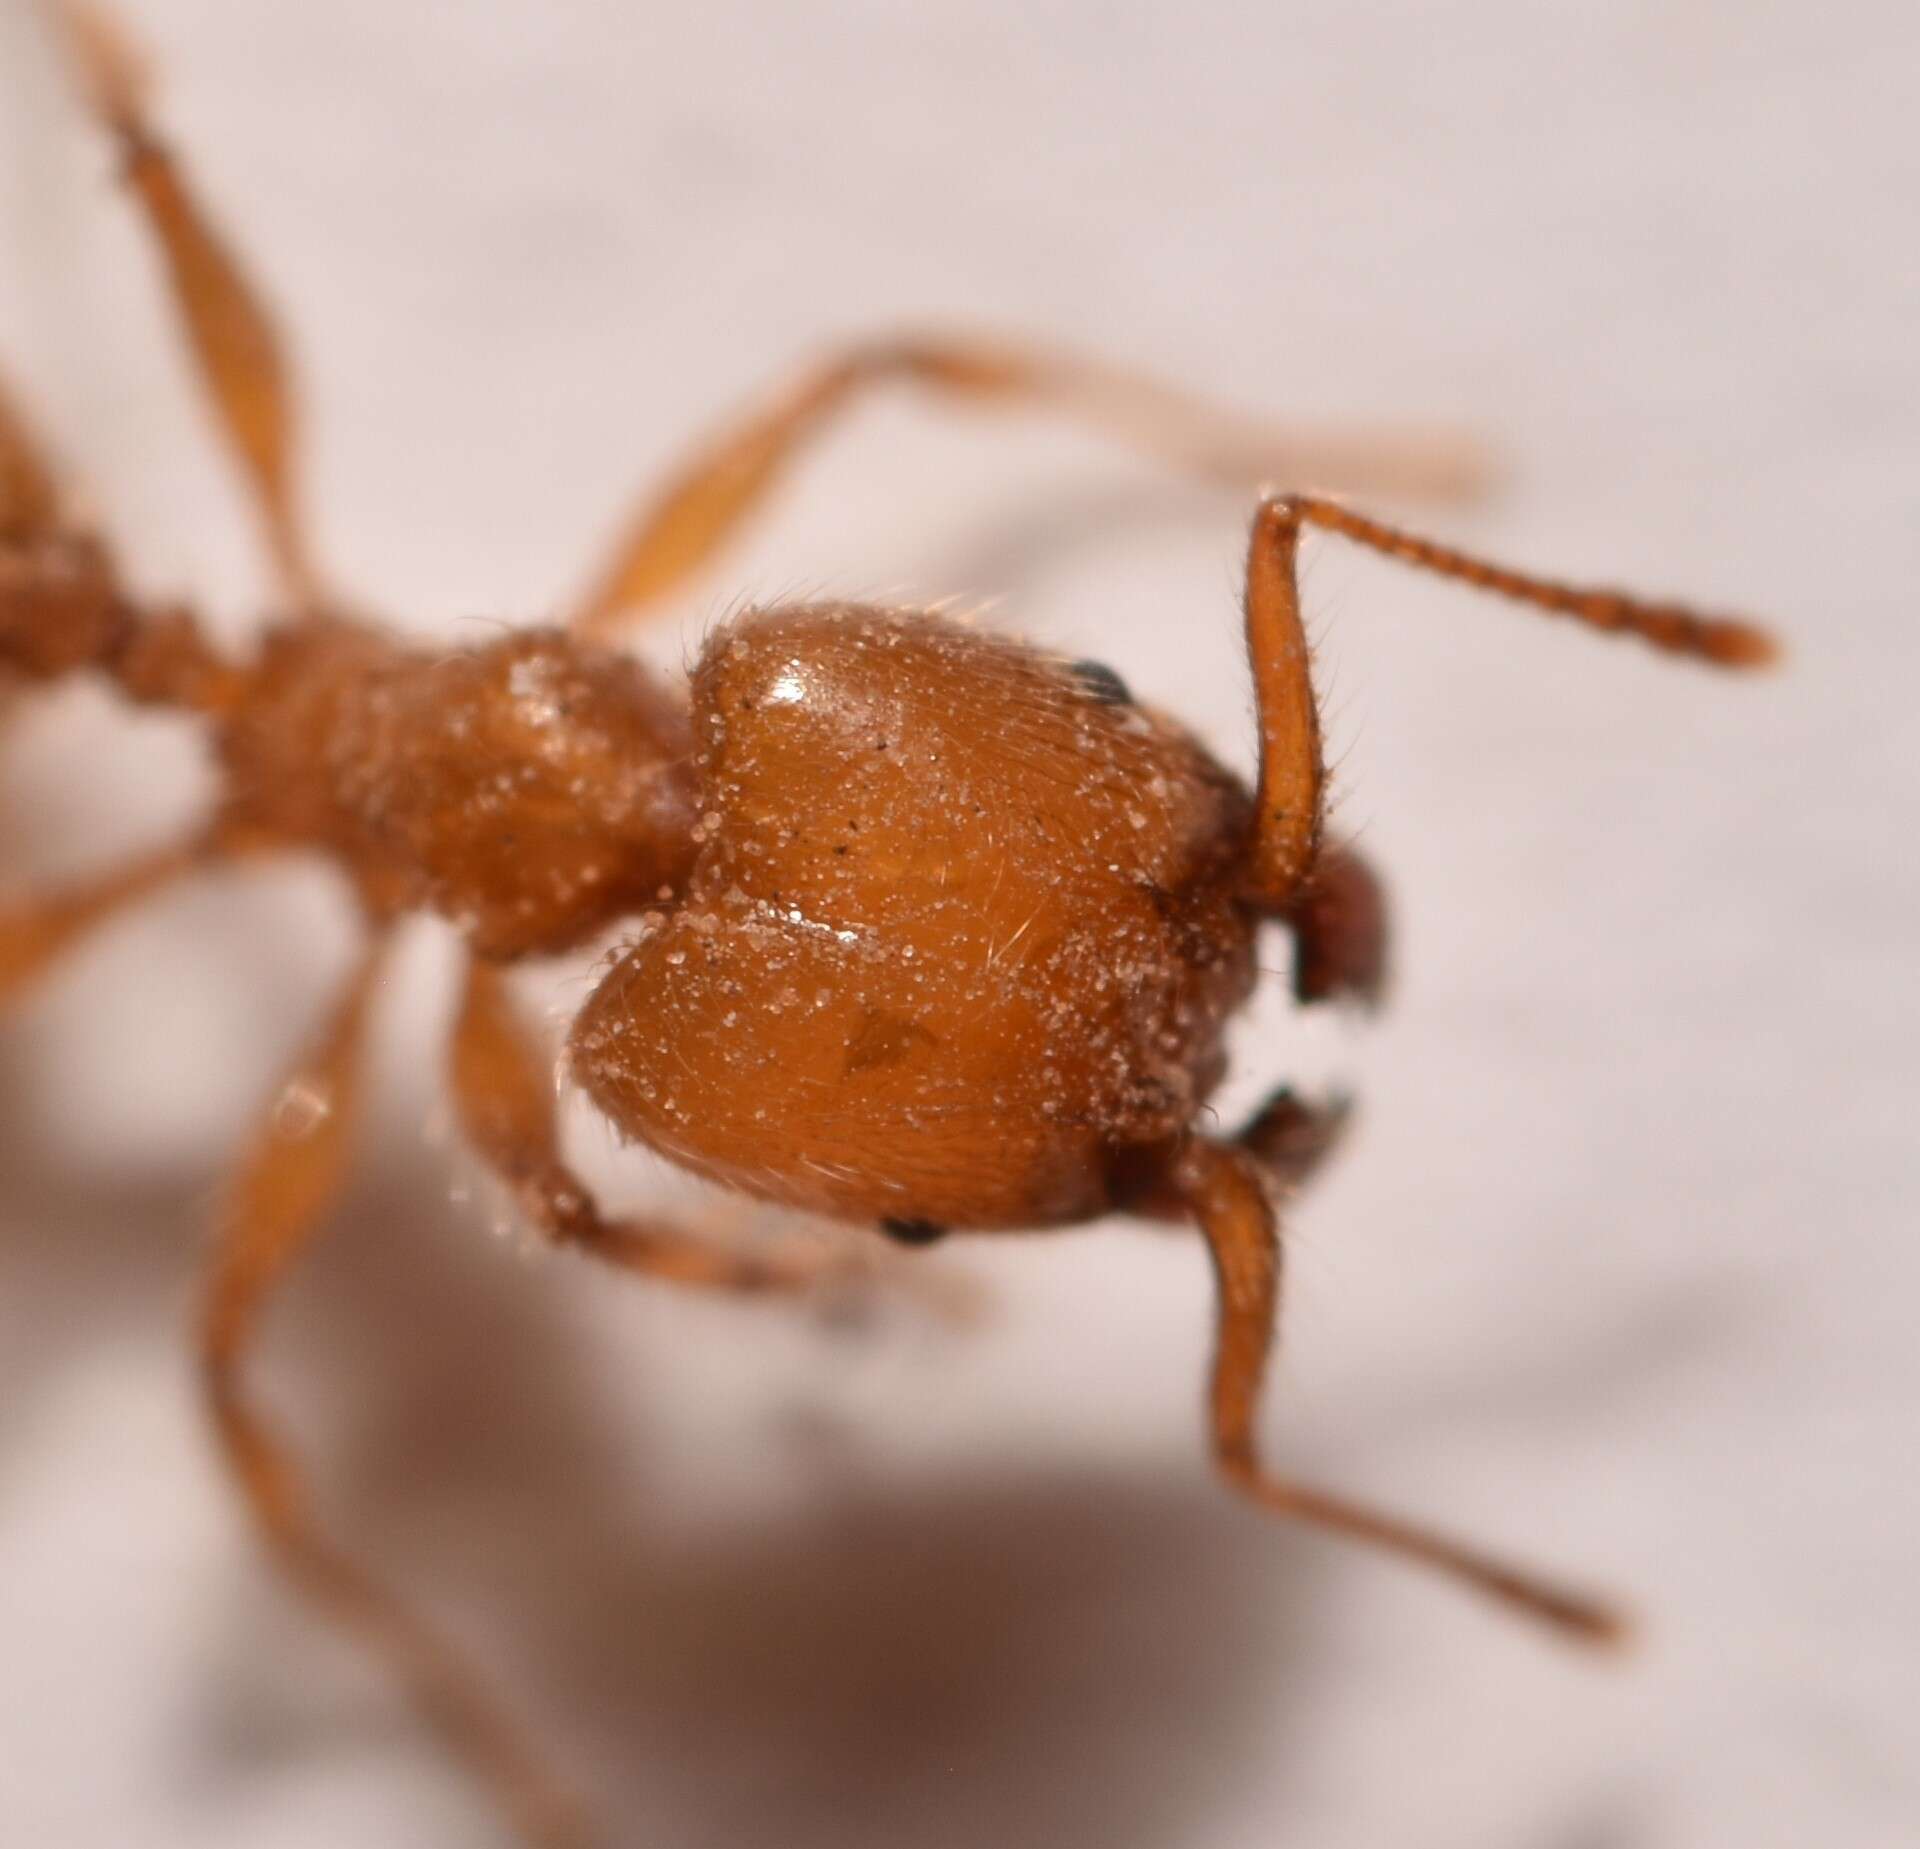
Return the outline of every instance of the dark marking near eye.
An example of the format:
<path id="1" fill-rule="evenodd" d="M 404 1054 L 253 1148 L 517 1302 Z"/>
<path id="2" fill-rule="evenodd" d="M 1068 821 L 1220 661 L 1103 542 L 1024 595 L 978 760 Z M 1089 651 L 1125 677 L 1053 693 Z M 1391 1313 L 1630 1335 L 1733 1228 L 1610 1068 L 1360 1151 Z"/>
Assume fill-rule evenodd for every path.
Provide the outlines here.
<path id="1" fill-rule="evenodd" d="M 1104 663 L 1091 659 L 1081 659 L 1068 664 L 1068 671 L 1094 700 L 1103 705 L 1122 706 L 1133 704 L 1133 697 L 1127 684 L 1116 671 Z"/>
<path id="2" fill-rule="evenodd" d="M 880 1230 L 891 1239 L 908 1246 L 924 1246 L 932 1244 L 945 1237 L 949 1228 L 923 1219 L 903 1218 L 885 1218 L 880 1223 Z"/>

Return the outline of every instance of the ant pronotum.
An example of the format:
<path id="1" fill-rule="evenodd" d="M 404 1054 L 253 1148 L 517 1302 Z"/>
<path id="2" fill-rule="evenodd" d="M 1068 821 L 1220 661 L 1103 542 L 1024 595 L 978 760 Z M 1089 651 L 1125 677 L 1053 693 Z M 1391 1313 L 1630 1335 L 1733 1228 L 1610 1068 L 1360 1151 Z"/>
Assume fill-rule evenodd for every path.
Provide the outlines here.
<path id="1" fill-rule="evenodd" d="M 200 716 L 222 775 L 217 812 L 193 837 L 76 889 L 0 912 L 0 1001 L 114 914 L 197 868 L 258 853 L 324 854 L 357 893 L 370 941 L 341 999 L 253 1137 L 222 1211 L 196 1340 L 208 1404 L 226 1458 L 269 1545 L 313 1599 L 387 1655 L 449 1742 L 491 1780 L 531 1841 L 578 1841 L 580 1815 L 460 1657 L 315 1530 L 295 1467 L 246 1394 L 241 1369 L 266 1299 L 319 1228 L 342 1178 L 364 1027 L 395 920 L 426 907 L 456 923 L 470 952 L 448 1070 L 461 1126 L 541 1236 L 642 1276 L 719 1292 L 799 1293 L 828 1266 L 811 1248 L 733 1249 L 664 1220 L 607 1220 L 560 1156 L 547 1059 L 514 1013 L 504 972 L 638 920 L 570 1030 L 566 1069 L 619 1130 L 715 1182 L 922 1244 L 947 1232 L 1075 1225 L 1114 1212 L 1197 1227 L 1219 1284 L 1209 1424 L 1221 1473 L 1253 1501 L 1426 1562 L 1579 1639 L 1618 1632 L 1609 1608 L 1452 1540 L 1275 1474 L 1259 1457 L 1254 1426 L 1281 1286 L 1275 1197 L 1306 1180 L 1338 1133 L 1341 1109 L 1282 1090 L 1232 1137 L 1202 1128 L 1228 1022 L 1255 984 L 1254 938 L 1270 920 L 1292 935 L 1298 1000 L 1377 999 L 1386 960 L 1383 899 L 1363 859 L 1323 837 L 1324 771 L 1294 564 L 1303 528 L 1319 527 L 1433 573 L 1726 668 L 1769 660 L 1769 639 L 1748 624 L 1489 565 L 1306 492 L 1268 496 L 1253 521 L 1244 609 L 1261 747 L 1253 791 L 1097 663 L 1068 663 L 927 612 L 811 603 L 753 612 L 711 634 L 683 700 L 610 645 L 619 632 L 721 549 L 802 447 L 872 383 L 900 379 L 954 400 L 1051 406 L 1208 474 L 1309 475 L 1440 492 L 1461 485 L 1471 458 L 1439 443 L 1282 444 L 1205 414 L 1170 392 L 1084 364 L 961 340 L 857 345 L 707 448 L 641 515 L 569 622 L 456 651 L 412 649 L 342 610 L 313 563 L 295 503 L 293 403 L 274 326 L 150 122 L 136 65 L 105 19 L 72 3 L 54 15 L 159 249 L 200 375 L 251 492 L 288 612 L 248 661 L 221 654 L 186 607 L 135 601 L 103 540 L 79 521 L 21 415 L 0 401 L 0 669 L 27 683 L 101 674 L 128 700 Z"/>

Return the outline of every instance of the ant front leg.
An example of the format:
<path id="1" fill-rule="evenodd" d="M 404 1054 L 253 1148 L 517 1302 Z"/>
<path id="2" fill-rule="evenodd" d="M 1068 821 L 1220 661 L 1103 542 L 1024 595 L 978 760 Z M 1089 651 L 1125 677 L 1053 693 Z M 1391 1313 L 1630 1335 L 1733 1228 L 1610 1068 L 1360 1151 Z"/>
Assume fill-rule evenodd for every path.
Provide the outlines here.
<path id="1" fill-rule="evenodd" d="M 587 1188 L 560 1156 L 551 1065 L 529 1034 L 496 967 L 477 959 L 470 962 L 450 1052 L 449 1081 L 462 1129 L 478 1154 L 509 1190 L 540 1237 L 555 1245 L 572 1247 L 621 1270 L 670 1284 L 725 1293 L 797 1296 L 870 1276 L 875 1262 L 852 1259 L 828 1242 L 798 1238 L 753 1248 L 729 1247 L 664 1221 L 605 1218 Z M 936 1311 L 965 1311 L 964 1293 L 942 1292 L 932 1280 L 923 1285 Z"/>
<path id="2" fill-rule="evenodd" d="M 1262 1463 L 1256 1439 L 1256 1419 L 1281 1299 L 1282 1251 L 1273 1207 L 1259 1168 L 1247 1152 L 1196 1138 L 1174 1160 L 1167 1178 L 1207 1240 L 1216 1275 L 1218 1295 L 1216 1346 L 1209 1396 L 1212 1442 L 1217 1465 L 1233 1487 L 1262 1507 L 1383 1548 L 1447 1574 L 1586 1643 L 1616 1641 L 1626 1629 L 1619 1614 L 1606 1605 L 1433 1531 L 1284 1477 Z"/>
<path id="3" fill-rule="evenodd" d="M 286 1571 L 325 1614 L 384 1656 L 403 1678 L 421 1712 L 477 1774 L 490 1783 L 528 1842 L 546 1849 L 578 1849 L 590 1839 L 578 1809 L 458 1652 L 317 1531 L 302 1479 L 286 1448 L 245 1394 L 242 1369 L 270 1295 L 310 1245 L 342 1186 L 359 1083 L 358 1066 L 384 945 L 377 942 L 364 958 L 320 1036 L 285 1079 L 235 1177 L 216 1241 L 200 1327 L 199 1356 L 207 1401 L 221 1448 L 263 1536 Z"/>
<path id="4" fill-rule="evenodd" d="M 1349 486 L 1453 500 L 1471 498 L 1484 488 L 1491 473 L 1478 447 L 1457 434 L 1383 431 L 1375 434 L 1279 430 L 1226 414 L 1162 383 L 1079 357 L 969 337 L 926 336 L 860 341 L 803 372 L 759 409 L 709 443 L 644 504 L 572 618 L 576 632 L 602 638 L 633 621 L 716 553 L 766 499 L 790 462 L 876 389 L 891 383 L 909 384 L 938 400 L 989 407 L 1050 411 L 1198 477 L 1236 485 L 1310 476 Z"/>

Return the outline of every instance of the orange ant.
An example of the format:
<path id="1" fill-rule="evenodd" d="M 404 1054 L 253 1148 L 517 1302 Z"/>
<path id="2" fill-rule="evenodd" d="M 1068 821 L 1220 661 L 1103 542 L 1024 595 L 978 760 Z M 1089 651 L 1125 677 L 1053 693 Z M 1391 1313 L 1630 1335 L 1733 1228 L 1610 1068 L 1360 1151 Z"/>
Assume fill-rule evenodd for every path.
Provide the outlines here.
<path id="1" fill-rule="evenodd" d="M 1234 1136 L 1202 1128 L 1228 1022 L 1255 986 L 1255 935 L 1270 920 L 1292 935 L 1298 1000 L 1378 999 L 1387 949 L 1381 888 L 1353 848 L 1326 840 L 1320 730 L 1295 574 L 1302 529 L 1315 526 L 1438 575 L 1724 668 L 1761 665 L 1774 648 L 1752 625 L 1510 571 L 1380 523 L 1317 493 L 1270 494 L 1256 512 L 1248 557 L 1244 623 L 1258 709 L 1259 773 L 1251 791 L 1099 663 L 1069 663 L 928 612 L 817 603 L 753 611 L 711 634 L 683 698 L 609 644 L 721 549 L 800 450 L 870 386 L 897 379 L 947 399 L 1052 407 L 1211 476 L 1315 476 L 1442 493 L 1467 485 L 1471 456 L 1439 442 L 1285 444 L 1204 413 L 1172 392 L 1082 362 L 963 340 L 861 344 L 812 372 L 698 456 L 642 513 L 568 623 L 457 651 L 413 649 L 345 611 L 315 570 L 295 503 L 293 401 L 275 327 L 150 120 L 136 63 L 103 17 L 70 0 L 54 16 L 158 247 L 198 370 L 258 513 L 287 611 L 246 661 L 216 650 L 189 608 L 134 600 L 102 539 L 78 520 L 20 413 L 0 400 L 0 669 L 28 683 L 97 673 L 129 700 L 200 716 L 221 774 L 217 811 L 191 838 L 78 888 L 0 912 L 0 1001 L 111 916 L 192 870 L 258 853 L 323 854 L 357 893 L 369 942 L 328 1023 L 254 1134 L 222 1210 L 196 1341 L 218 1441 L 266 1541 L 311 1599 L 386 1655 L 448 1742 L 490 1780 L 530 1842 L 582 1841 L 582 1815 L 459 1655 L 316 1531 L 295 1465 L 246 1395 L 241 1370 L 265 1300 L 318 1230 L 342 1181 L 364 1027 L 396 920 L 427 908 L 456 923 L 469 952 L 448 1070 L 460 1125 L 541 1236 L 638 1275 L 710 1291 L 797 1294 L 829 1266 L 811 1249 L 736 1250 L 664 1220 L 608 1220 L 560 1156 L 547 1059 L 513 1010 L 504 972 L 626 925 L 629 935 L 570 1030 L 565 1069 L 621 1132 L 725 1187 L 925 1244 L 946 1233 L 1076 1225 L 1114 1212 L 1196 1226 L 1218 1274 L 1209 1429 L 1221 1474 L 1254 1502 L 1428 1563 L 1579 1640 L 1620 1633 L 1609 1607 L 1430 1531 L 1280 1476 L 1260 1460 L 1254 1426 L 1281 1290 L 1275 1199 L 1306 1180 L 1339 1132 L 1341 1108 L 1282 1089 Z"/>

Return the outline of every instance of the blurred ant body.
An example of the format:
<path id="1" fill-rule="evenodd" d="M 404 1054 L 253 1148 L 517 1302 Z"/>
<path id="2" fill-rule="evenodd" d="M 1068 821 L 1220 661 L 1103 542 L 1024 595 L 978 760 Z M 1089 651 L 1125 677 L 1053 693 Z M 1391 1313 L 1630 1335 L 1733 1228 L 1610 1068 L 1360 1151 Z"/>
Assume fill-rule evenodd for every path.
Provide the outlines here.
<path id="1" fill-rule="evenodd" d="M 101 674 L 129 700 L 199 715 L 221 770 L 216 813 L 191 838 L 81 887 L 0 913 L 0 1000 L 110 916 L 191 870 L 257 853 L 318 852 L 345 874 L 367 923 L 368 946 L 323 1030 L 258 1128 L 225 1202 L 197 1336 L 207 1398 L 223 1449 L 264 1536 L 310 1596 L 389 1655 L 447 1739 L 493 1782 L 530 1840 L 578 1841 L 580 1814 L 461 1659 L 315 1530 L 292 1462 L 244 1394 L 240 1368 L 265 1299 L 318 1229 L 342 1179 L 364 1024 L 395 921 L 428 908 L 458 925 L 469 955 L 448 1070 L 462 1128 L 541 1235 L 643 1276 L 721 1292 L 803 1292 L 832 1262 L 812 1247 L 731 1248 L 665 1220 L 607 1220 L 561 1158 L 547 1060 L 514 1013 L 502 972 L 639 921 L 571 1028 L 566 1069 L 623 1134 L 728 1187 L 925 1244 L 946 1232 L 1065 1226 L 1115 1212 L 1196 1225 L 1217 1269 L 1219 1310 L 1209 1418 L 1219 1468 L 1254 1501 L 1421 1559 L 1581 1638 L 1615 1633 L 1609 1610 L 1442 1537 L 1278 1476 L 1257 1457 L 1254 1419 L 1279 1299 L 1275 1194 L 1303 1182 L 1337 1135 L 1341 1109 L 1282 1090 L 1234 1137 L 1207 1134 L 1200 1116 L 1225 1067 L 1222 1032 L 1255 983 L 1255 933 L 1274 921 L 1293 936 L 1297 998 L 1377 1000 L 1386 963 L 1378 883 L 1352 849 L 1326 841 L 1319 726 L 1294 572 L 1302 527 L 1318 526 L 1422 568 L 1713 664 L 1758 664 L 1771 646 L 1748 625 L 1509 572 L 1385 526 L 1316 494 L 1270 495 L 1253 521 L 1244 619 L 1259 713 L 1260 771 L 1251 791 L 1098 663 L 1067 663 L 929 612 L 808 604 L 753 612 L 711 634 L 684 698 L 609 645 L 614 634 L 709 559 L 764 497 L 792 455 L 873 383 L 901 379 L 952 399 L 1050 405 L 1217 477 L 1318 475 L 1442 493 L 1465 485 L 1470 458 L 1434 442 L 1284 444 L 1204 414 L 1172 393 L 1083 363 L 961 340 L 864 344 L 818 368 L 699 456 L 639 517 L 570 622 L 457 651 L 412 649 L 342 609 L 316 572 L 294 504 L 292 399 L 274 327 L 150 123 L 133 60 L 103 18 L 70 5 L 57 18 L 158 245 L 198 368 L 257 507 L 288 610 L 248 661 L 214 649 L 189 609 L 136 602 L 101 539 L 77 520 L 23 417 L 0 400 L 0 669 L 30 683 Z"/>

